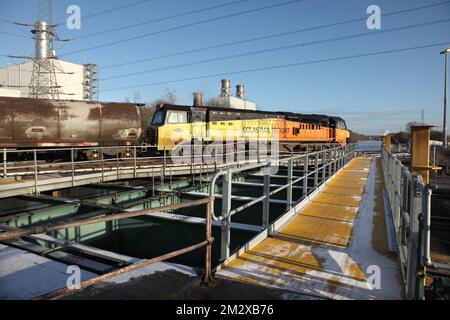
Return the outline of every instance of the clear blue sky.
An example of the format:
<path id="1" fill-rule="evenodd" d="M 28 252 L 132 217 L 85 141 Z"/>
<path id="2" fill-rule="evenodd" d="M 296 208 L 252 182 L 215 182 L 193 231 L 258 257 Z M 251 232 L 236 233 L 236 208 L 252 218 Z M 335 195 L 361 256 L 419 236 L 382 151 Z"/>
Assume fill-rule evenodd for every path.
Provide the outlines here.
<path id="1" fill-rule="evenodd" d="M 63 54 L 105 43 L 215 17 L 288 1 L 284 0 L 249 0 L 239 4 L 93 37 L 56 44 L 57 53 L 65 60 L 81 63 L 92 62 L 99 64 L 101 78 L 247 52 L 368 32 L 365 21 L 216 49 L 103 70 L 102 66 L 162 55 L 239 40 L 364 17 L 370 4 L 380 5 L 382 11 L 382 30 L 450 18 L 450 4 L 392 16 L 383 17 L 384 13 L 440 2 L 443 0 L 310 0 L 181 29 L 106 47 L 65 56 Z M 230 75 L 233 84 L 242 83 L 246 85 L 248 98 L 257 103 L 259 108 L 265 110 L 282 110 L 307 113 L 324 113 L 343 116 L 351 129 L 363 133 L 378 134 L 383 130 L 397 131 L 412 119 L 418 121 L 424 108 L 426 123 L 442 125 L 443 86 L 443 57 L 438 54 L 447 45 L 411 51 L 304 65 L 294 67 Z M 221 76 L 131 89 L 104 91 L 120 87 L 263 67 L 346 56 L 444 42 L 450 46 L 450 22 L 447 22 L 399 31 L 319 44 L 178 68 L 100 82 L 100 100 L 121 101 L 139 91 L 142 102 L 149 102 L 165 95 L 167 89 L 175 90 L 179 103 L 190 104 L 193 91 L 203 91 L 206 98 L 218 95 Z M 234 1 L 230 0 L 155 0 L 87 19 L 82 17 L 134 2 L 138 0 L 105 0 L 99 1 L 77 0 L 57 0 L 53 6 L 53 22 L 66 21 L 66 7 L 73 4 L 81 6 L 81 30 L 69 30 L 63 25 L 57 30 L 61 38 L 73 38 L 113 28 Z M 0 1 L 0 19 L 34 23 L 37 13 L 37 1 L 26 0 Z M 0 54 L 33 54 L 33 40 L 0 34 L 1 44 Z M 24 35 L 29 29 L 0 22 L 0 31 Z M 0 57 L 0 66 L 13 62 L 9 58 Z"/>

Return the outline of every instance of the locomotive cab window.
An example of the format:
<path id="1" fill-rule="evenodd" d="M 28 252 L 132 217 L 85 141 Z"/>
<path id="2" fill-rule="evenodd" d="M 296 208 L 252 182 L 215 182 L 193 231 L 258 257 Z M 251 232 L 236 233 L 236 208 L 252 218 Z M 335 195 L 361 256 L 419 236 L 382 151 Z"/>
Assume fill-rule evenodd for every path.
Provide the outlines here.
<path id="1" fill-rule="evenodd" d="M 204 122 L 206 117 L 206 112 L 204 111 L 193 111 L 192 114 L 192 122 L 195 123 Z"/>
<path id="2" fill-rule="evenodd" d="M 167 123 L 170 124 L 183 124 L 187 123 L 187 112 L 181 111 L 169 111 L 167 119 Z"/>
<path id="3" fill-rule="evenodd" d="M 155 112 L 152 123 L 154 125 L 159 125 L 164 123 L 164 111 L 160 110 L 159 110 Z"/>

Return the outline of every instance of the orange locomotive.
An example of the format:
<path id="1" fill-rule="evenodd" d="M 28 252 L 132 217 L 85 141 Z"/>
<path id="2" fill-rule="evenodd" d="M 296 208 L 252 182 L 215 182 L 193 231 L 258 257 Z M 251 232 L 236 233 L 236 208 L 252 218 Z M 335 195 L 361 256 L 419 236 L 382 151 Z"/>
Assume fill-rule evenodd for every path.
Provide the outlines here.
<path id="1" fill-rule="evenodd" d="M 165 104 L 159 107 L 154 113 L 152 122 L 147 131 L 148 142 L 156 144 L 159 150 L 172 150 L 177 144 L 194 139 L 209 142 L 227 139 L 250 141 L 259 140 L 269 140 L 277 139 L 280 144 L 285 143 L 293 144 L 300 143 L 337 143 L 345 145 L 349 136 L 345 121 L 339 117 L 323 115 L 301 114 L 282 112 L 255 111 L 249 110 L 218 107 L 196 107 Z"/>

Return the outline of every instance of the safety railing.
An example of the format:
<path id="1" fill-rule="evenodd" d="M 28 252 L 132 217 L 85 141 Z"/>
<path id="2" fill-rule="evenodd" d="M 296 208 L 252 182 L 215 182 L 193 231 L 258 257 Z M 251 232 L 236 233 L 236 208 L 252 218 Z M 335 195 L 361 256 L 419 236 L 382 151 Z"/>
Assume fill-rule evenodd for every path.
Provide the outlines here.
<path id="1" fill-rule="evenodd" d="M 205 160 L 202 152 L 212 144 L 201 144 L 183 148 L 184 153 L 176 155 L 170 154 L 168 146 L 159 151 L 156 145 L 126 146 L 59 148 L 25 149 L 2 149 L 0 177 L 4 178 L 13 177 L 24 177 L 34 182 L 33 193 L 39 193 L 39 183 L 42 175 L 48 175 L 57 174 L 64 177 L 70 177 L 73 187 L 77 178 L 95 173 L 100 174 L 100 182 L 104 182 L 106 174 L 118 180 L 126 174 L 126 178 L 137 178 L 144 173 L 153 177 L 158 175 L 162 186 L 167 180 L 170 184 L 173 176 L 186 173 L 201 176 L 205 173 L 217 171 L 229 166 L 240 166 L 251 163 L 257 163 L 262 161 L 264 155 L 241 147 L 236 142 L 221 144 L 222 152 L 220 157 L 215 155 Z M 292 151 L 278 150 L 276 155 L 283 157 L 306 152 L 310 150 L 318 150 L 329 148 L 332 144 L 292 144 Z M 200 157 L 196 153 L 196 148 L 200 148 Z M 56 161 L 49 161 L 49 159 L 59 159 Z M 290 144 L 284 142 L 285 146 Z"/>
<path id="2" fill-rule="evenodd" d="M 407 167 L 392 153 L 383 146 L 382 151 L 382 163 L 385 186 L 385 190 L 387 195 L 395 236 L 406 293 L 409 298 L 416 298 L 420 295 L 419 290 L 419 279 L 417 278 L 418 264 L 420 260 L 419 240 L 419 217 L 422 212 L 422 202 L 425 200 L 423 191 L 425 186 L 420 176 L 412 175 Z"/>
<path id="3" fill-rule="evenodd" d="M 111 272 L 84 281 L 80 283 L 77 289 L 82 289 L 97 283 L 131 271 L 139 269 L 155 263 L 167 260 L 201 248 L 205 248 L 205 259 L 203 280 L 206 284 L 211 280 L 212 250 L 212 244 L 214 240 L 212 236 L 212 228 L 211 209 L 213 205 L 213 197 L 204 197 L 204 198 L 153 208 L 135 211 L 118 213 L 82 219 L 77 219 L 70 221 L 63 221 L 43 224 L 0 233 L 0 241 L 10 240 L 37 234 L 98 223 L 144 216 L 151 216 L 156 213 L 175 210 L 183 208 L 206 205 L 205 240 L 187 247 L 156 257 L 146 260 L 142 260 L 138 262 Z M 66 287 L 39 297 L 37 299 L 50 299 L 71 293 L 76 290 Z"/>
<path id="4" fill-rule="evenodd" d="M 217 221 L 221 221 L 221 261 L 227 260 L 230 256 L 230 242 L 231 218 L 235 215 L 257 204 L 262 202 L 263 206 L 262 215 L 262 228 L 266 230 L 269 226 L 270 199 L 276 194 L 286 189 L 286 213 L 298 203 L 307 197 L 307 195 L 346 165 L 353 158 L 354 152 L 354 144 L 329 149 L 296 155 L 292 155 L 283 159 L 266 159 L 262 162 L 237 168 L 233 168 L 221 171 L 215 174 L 210 183 L 209 190 L 211 198 L 216 195 L 216 189 L 219 183 L 219 178 L 221 178 L 222 188 L 222 203 L 221 214 L 217 215 L 214 211 L 214 205 L 211 210 L 212 218 Z M 233 209 L 231 205 L 232 197 L 233 179 L 233 175 L 241 175 L 247 171 L 262 170 L 264 182 L 263 183 L 263 195 L 247 202 Z M 282 167 L 287 168 L 286 181 L 285 185 L 271 185 L 270 180 L 272 174 L 271 170 L 276 167 Z M 293 186 L 300 183 L 302 184 L 302 196 L 298 199 L 293 199 Z M 300 168 L 303 173 L 299 176 L 293 176 L 293 170 Z M 308 186 L 308 179 L 313 180 L 313 186 Z M 271 191 L 271 187 L 277 187 L 275 190 Z"/>
<path id="5" fill-rule="evenodd" d="M 412 174 L 406 166 L 392 153 L 384 147 L 382 149 L 382 163 L 386 194 L 388 198 L 389 207 L 392 219 L 392 224 L 394 229 L 395 237 L 406 292 L 408 299 L 423 299 L 424 295 L 424 281 L 426 269 L 434 269 L 438 268 L 446 270 L 450 270 L 449 266 L 436 263 L 432 261 L 430 251 L 431 241 L 431 198 L 435 186 L 425 184 L 421 176 Z"/>

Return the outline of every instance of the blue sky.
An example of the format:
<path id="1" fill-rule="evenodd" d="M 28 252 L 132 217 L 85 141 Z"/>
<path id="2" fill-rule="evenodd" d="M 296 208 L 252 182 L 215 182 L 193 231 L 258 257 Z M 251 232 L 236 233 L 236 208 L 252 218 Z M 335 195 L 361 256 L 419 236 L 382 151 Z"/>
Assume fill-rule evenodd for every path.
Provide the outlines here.
<path id="1" fill-rule="evenodd" d="M 102 66 L 163 55 L 245 39 L 369 16 L 365 11 L 369 5 L 380 5 L 382 16 L 382 30 L 450 18 L 450 4 L 396 15 L 383 17 L 384 13 L 441 2 L 420 0 L 309 0 L 163 33 L 106 47 L 74 54 L 68 53 L 93 46 L 220 16 L 283 2 L 289 0 L 249 0 L 235 5 L 92 37 L 56 44 L 57 53 L 65 60 L 81 63 L 94 62 L 100 66 L 100 79 L 124 74 L 248 52 L 368 32 L 365 21 L 242 44 L 103 70 Z M 343 116 L 351 129 L 363 133 L 378 134 L 383 130 L 397 131 L 412 119 L 418 121 L 424 108 L 426 123 L 442 126 L 443 84 L 443 58 L 439 53 L 446 45 L 424 49 L 304 65 L 293 67 L 230 75 L 233 85 L 240 83 L 246 84 L 248 98 L 258 104 L 258 108 L 264 110 L 280 110 L 308 113 L 323 113 Z M 339 41 L 325 42 L 318 44 L 148 73 L 119 79 L 100 81 L 100 100 L 121 101 L 139 91 L 142 102 L 149 102 L 165 95 L 167 90 L 175 90 L 179 103 L 190 104 L 193 91 L 203 91 L 206 98 L 217 96 L 222 73 L 269 66 L 303 62 L 444 42 L 450 46 L 450 21 L 437 24 Z M 81 30 L 69 30 L 63 25 L 57 31 L 61 38 L 73 38 L 109 29 L 234 1 L 230 0 L 155 0 L 83 20 L 83 15 L 88 15 L 138 1 L 134 0 L 60 0 L 53 3 L 53 21 L 58 22 L 67 20 L 66 8 L 73 3 L 81 7 Z M 0 1 L 0 19 L 34 23 L 37 13 L 37 0 Z M 33 40 L 0 34 L 1 44 L 0 54 L 33 54 Z M 143 84 L 200 76 L 218 73 L 215 77 L 152 86 L 138 87 Z M 30 29 L 0 22 L 0 31 L 22 34 Z M 13 62 L 9 58 L 0 57 L 0 66 Z M 137 86 L 132 89 L 114 89 L 125 86 Z"/>

